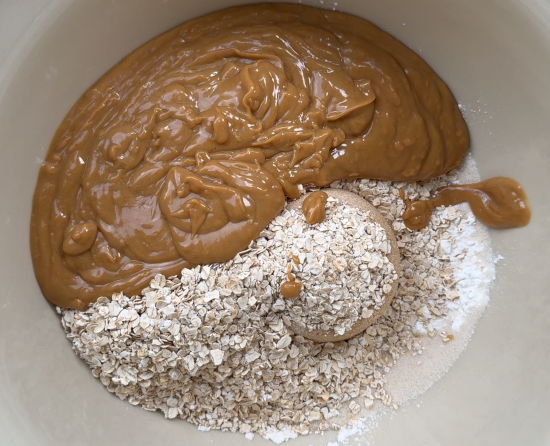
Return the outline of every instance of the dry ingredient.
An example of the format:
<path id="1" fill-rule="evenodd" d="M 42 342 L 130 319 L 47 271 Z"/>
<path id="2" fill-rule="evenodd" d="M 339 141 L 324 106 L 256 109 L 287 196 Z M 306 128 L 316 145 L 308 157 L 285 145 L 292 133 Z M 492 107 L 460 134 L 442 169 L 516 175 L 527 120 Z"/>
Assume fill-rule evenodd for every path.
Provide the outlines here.
<path id="1" fill-rule="evenodd" d="M 287 210 L 272 223 L 261 235 L 277 241 L 260 261 L 264 270 L 270 271 L 273 257 L 286 260 L 297 280 L 303 284 L 303 290 L 299 299 L 292 300 L 278 298 L 271 309 L 281 314 L 283 319 L 297 324 L 300 330 L 333 330 L 339 336 L 349 331 L 358 320 L 370 318 L 374 312 L 380 309 L 392 288 L 391 284 L 397 279 L 395 267 L 387 257 L 391 247 L 384 228 L 370 218 L 369 212 L 345 205 L 339 200 L 328 196 L 325 208 L 326 216 L 323 222 L 312 226 L 308 224 L 302 212 L 295 210 Z M 272 275 L 279 278 L 283 272 L 275 267 Z"/>
<path id="2" fill-rule="evenodd" d="M 128 297 L 118 293 L 111 299 L 101 298 L 86 311 L 61 309 L 63 326 L 78 355 L 90 365 L 93 374 L 112 392 L 121 398 L 150 410 L 162 410 L 167 418 L 180 417 L 198 425 L 201 430 L 220 429 L 249 434 L 258 433 L 277 442 L 301 434 L 340 428 L 380 407 L 394 408 L 395 401 L 387 389 L 393 388 L 403 396 L 408 392 L 397 383 L 385 381 L 389 372 L 398 371 L 400 362 L 408 363 L 407 376 L 400 383 L 414 382 L 415 364 L 427 345 L 432 346 L 439 338 L 449 349 L 456 341 L 447 317 L 459 313 L 462 299 L 457 289 L 455 266 L 468 257 L 469 244 L 460 239 L 462 233 L 471 238 L 473 220 L 458 207 L 436 209 L 428 226 L 419 232 L 408 230 L 400 218 L 405 206 L 398 193 L 401 187 L 411 199 L 426 197 L 436 188 L 457 180 L 457 171 L 422 184 L 362 180 L 333 183 L 332 187 L 348 189 L 366 198 L 392 222 L 401 252 L 403 271 L 398 291 L 388 311 L 361 335 L 339 343 L 317 343 L 292 334 L 284 325 L 285 310 L 274 308 L 279 299 L 278 283 L 257 259 L 262 258 L 284 269 L 287 260 L 267 255 L 277 241 L 260 238 L 265 245 L 241 254 L 230 262 L 184 270 L 181 278 L 157 276 L 140 296 Z M 474 305 L 470 295 L 465 305 Z M 283 227 L 283 219 L 273 222 Z"/>

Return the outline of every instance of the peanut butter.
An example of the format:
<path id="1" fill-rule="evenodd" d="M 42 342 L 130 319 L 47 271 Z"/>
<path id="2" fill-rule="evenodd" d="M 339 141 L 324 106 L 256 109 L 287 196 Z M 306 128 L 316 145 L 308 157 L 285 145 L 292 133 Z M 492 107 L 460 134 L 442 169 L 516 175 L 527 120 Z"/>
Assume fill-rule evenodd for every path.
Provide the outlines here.
<path id="1" fill-rule="evenodd" d="M 407 206 L 403 216 L 404 224 L 411 229 L 418 230 L 428 225 L 434 207 L 453 205 L 464 202 L 468 202 L 475 216 L 483 223 L 488 226 L 499 229 L 521 227 L 525 226 L 530 222 L 531 212 L 526 195 L 520 184 L 512 179 L 504 177 L 497 177 L 474 184 L 456 185 L 449 185 L 439 189 L 433 197 L 427 200 L 407 201 Z"/>
<path id="2" fill-rule="evenodd" d="M 294 280 L 290 280 L 282 283 L 280 288 L 280 292 L 285 298 L 290 299 L 294 299 L 298 297 L 302 289 L 302 283 Z"/>
<path id="3" fill-rule="evenodd" d="M 292 273 L 292 267 L 289 263 L 287 266 L 287 276 L 288 280 L 282 283 L 280 287 L 280 292 L 282 296 L 288 299 L 296 299 L 300 294 L 304 285 L 300 282 L 296 281 L 295 277 Z"/>
<path id="4" fill-rule="evenodd" d="M 328 196 L 326 192 L 322 191 L 317 191 L 308 195 L 304 201 L 302 205 L 302 211 L 305 217 L 305 220 L 310 224 L 315 224 L 320 223 L 326 219 L 326 213 L 325 206 L 327 202 Z"/>
<path id="5" fill-rule="evenodd" d="M 296 281 L 295 277 L 292 273 L 292 266 L 288 263 L 287 270 L 287 276 L 288 280 L 282 283 L 280 287 L 280 292 L 282 296 L 288 299 L 294 299 L 299 296 L 303 286 L 301 282 Z"/>
<path id="6" fill-rule="evenodd" d="M 170 276 L 192 265 L 227 261 L 242 251 L 281 210 L 286 197 L 297 198 L 301 182 L 323 186 L 340 179 L 365 178 L 399 181 L 427 180 L 457 166 L 469 147 L 468 130 L 449 88 L 417 54 L 367 21 L 346 14 L 295 5 L 271 4 L 236 7 L 190 21 L 148 42 L 117 64 L 82 96 L 57 129 L 38 179 L 32 210 L 31 245 L 35 273 L 44 295 L 58 306 L 82 309 L 101 296 L 110 296 L 113 291 L 139 292 L 157 272 Z"/>

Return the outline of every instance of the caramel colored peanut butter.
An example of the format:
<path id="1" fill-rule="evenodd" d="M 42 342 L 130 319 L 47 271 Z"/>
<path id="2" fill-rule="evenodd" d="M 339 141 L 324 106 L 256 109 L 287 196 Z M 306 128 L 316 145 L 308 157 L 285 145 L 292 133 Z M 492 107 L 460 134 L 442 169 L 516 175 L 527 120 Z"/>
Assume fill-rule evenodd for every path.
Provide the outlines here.
<path id="1" fill-rule="evenodd" d="M 281 284 L 281 289 L 279 290 L 283 297 L 287 299 L 295 299 L 299 296 L 302 291 L 302 286 L 303 288 L 302 282 L 297 282 L 296 279 L 292 273 L 292 268 L 289 263 L 286 273 L 288 280 Z"/>
<path id="2" fill-rule="evenodd" d="M 526 195 L 521 185 L 513 179 L 502 177 L 497 177 L 474 184 L 456 185 L 450 185 L 439 189 L 434 197 L 427 200 L 409 201 L 403 216 L 404 224 L 411 229 L 418 230 L 428 225 L 434 207 L 454 205 L 464 202 L 468 202 L 475 216 L 487 226 L 499 229 L 522 227 L 528 224 L 531 216 L 531 212 Z"/>
<path id="3" fill-rule="evenodd" d="M 297 298 L 300 294 L 303 286 L 301 282 L 298 282 L 293 279 L 282 283 L 280 288 L 280 292 L 282 296 L 288 299 L 293 299 Z"/>
<path id="4" fill-rule="evenodd" d="M 308 195 L 304 201 L 302 205 L 302 211 L 305 217 L 306 222 L 310 224 L 316 224 L 320 223 L 325 220 L 326 216 L 326 212 L 325 207 L 327 202 L 328 196 L 326 192 L 322 191 L 317 191 Z"/>
<path id="5" fill-rule="evenodd" d="M 280 293 L 286 298 L 290 299 L 294 299 L 298 297 L 302 289 L 302 283 L 294 281 L 286 281 L 281 284 Z"/>
<path id="6" fill-rule="evenodd" d="M 33 205 L 31 227 L 31 247 L 36 277 L 45 296 L 58 306 L 82 309 L 101 296 L 110 296 L 114 291 L 139 292 L 158 272 L 171 276 L 192 265 L 227 261 L 242 251 L 281 210 L 287 197 L 299 197 L 298 185 L 307 183 L 323 186 L 340 179 L 363 178 L 399 181 L 427 180 L 458 165 L 469 147 L 468 130 L 449 88 L 417 54 L 367 21 L 346 14 L 295 5 L 271 4 L 236 7 L 190 21 L 148 42 L 117 64 L 81 97 L 58 128 L 39 174 Z"/>
<path id="7" fill-rule="evenodd" d="M 282 283 L 280 287 L 280 292 L 282 296 L 288 299 L 295 299 L 299 296 L 301 292 L 303 287 L 302 283 L 295 280 L 295 276 L 292 273 L 292 268 L 290 264 L 287 267 L 287 276 L 288 280 Z"/>

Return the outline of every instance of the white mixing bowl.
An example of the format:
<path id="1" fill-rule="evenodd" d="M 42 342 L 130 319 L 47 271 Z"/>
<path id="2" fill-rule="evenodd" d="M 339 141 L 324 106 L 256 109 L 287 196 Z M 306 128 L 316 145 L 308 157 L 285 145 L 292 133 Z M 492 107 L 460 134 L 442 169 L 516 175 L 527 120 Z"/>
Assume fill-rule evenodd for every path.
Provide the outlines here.
<path id="1" fill-rule="evenodd" d="M 418 51 L 447 82 L 464 108 L 472 136 L 472 147 L 482 178 L 498 175 L 512 176 L 523 184 L 532 202 L 533 218 L 527 229 L 492 231 L 494 252 L 505 257 L 498 265 L 490 306 L 480 321 L 469 346 L 446 376 L 419 398 L 390 417 L 381 418 L 376 428 L 349 443 L 384 445 L 550 445 L 550 293 L 548 289 L 550 232 L 550 4 L 548 0 L 370 0 L 302 1 L 322 7 L 332 7 L 367 18 Z M 188 19 L 243 1 L 125 0 L 31 0 L 12 2 L 1 0 L 0 5 L 0 189 L 2 220 L 0 245 L 0 445 L 22 446 L 45 445 L 197 445 L 217 443 L 236 445 L 246 441 L 241 435 L 216 432 L 203 433 L 184 421 L 166 421 L 161 415 L 148 413 L 109 394 L 71 350 L 52 307 L 42 297 L 33 275 L 29 247 L 30 206 L 38 169 L 54 131 L 73 103 L 98 77 L 130 51 L 156 35 Z M 337 439 L 335 432 L 292 440 L 295 445 L 326 444 Z M 257 436 L 250 445 L 267 442 Z"/>

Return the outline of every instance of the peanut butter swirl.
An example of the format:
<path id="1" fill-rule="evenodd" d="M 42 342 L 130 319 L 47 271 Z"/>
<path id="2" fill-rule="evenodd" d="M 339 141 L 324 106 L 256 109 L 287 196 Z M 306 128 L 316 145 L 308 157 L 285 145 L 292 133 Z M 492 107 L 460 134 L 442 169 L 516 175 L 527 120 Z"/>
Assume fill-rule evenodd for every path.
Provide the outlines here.
<path id="1" fill-rule="evenodd" d="M 58 306 L 82 309 L 102 295 L 109 296 L 113 291 L 138 292 L 158 271 L 169 276 L 190 265 L 227 261 L 244 249 L 281 210 L 286 197 L 298 198 L 298 184 L 307 183 L 323 186 L 337 180 L 357 177 L 398 181 L 426 180 L 458 166 L 470 143 L 467 128 L 449 88 L 421 58 L 398 41 L 365 20 L 341 13 L 294 5 L 273 4 L 238 7 L 214 13 L 186 23 L 150 41 L 122 60 L 81 97 L 58 128 L 40 173 L 34 199 L 31 228 L 31 245 L 35 272 L 44 295 Z"/>
<path id="2" fill-rule="evenodd" d="M 403 215 L 403 221 L 408 228 L 418 230 L 426 227 L 429 223 L 432 212 L 436 207 L 454 205 L 464 202 L 468 202 L 473 213 L 481 222 L 490 227 L 498 229 L 514 228 L 526 226 L 529 222 L 531 217 L 531 209 L 525 192 L 520 184 L 514 180 L 506 177 L 496 177 L 478 183 L 470 184 L 452 184 L 438 189 L 435 195 L 426 200 L 406 201 L 406 209 Z"/>

